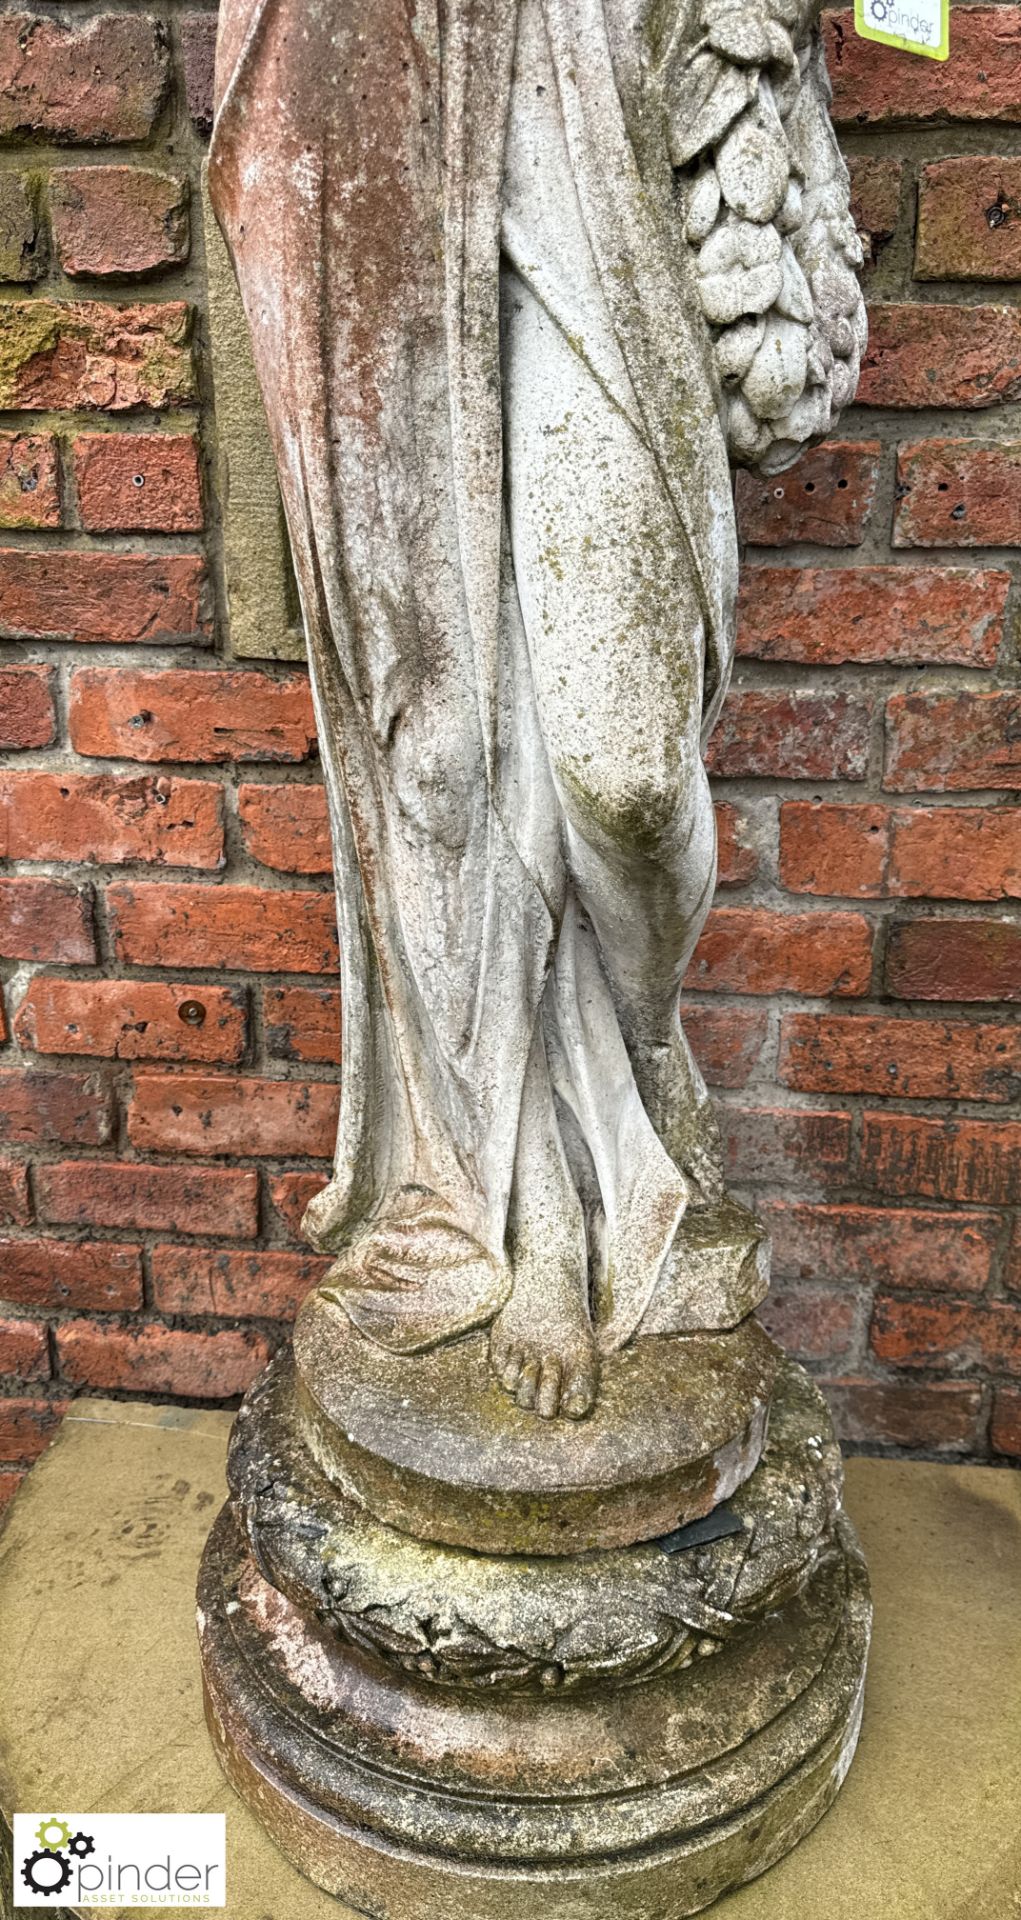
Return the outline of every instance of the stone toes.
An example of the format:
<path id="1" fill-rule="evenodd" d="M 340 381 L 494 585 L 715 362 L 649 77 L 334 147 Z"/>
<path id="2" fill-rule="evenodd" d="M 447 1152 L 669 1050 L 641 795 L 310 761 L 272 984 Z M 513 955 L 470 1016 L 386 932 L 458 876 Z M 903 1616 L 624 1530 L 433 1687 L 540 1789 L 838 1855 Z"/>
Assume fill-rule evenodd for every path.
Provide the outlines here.
<path id="1" fill-rule="evenodd" d="M 560 1362 L 555 1359 L 547 1359 L 543 1365 L 538 1387 L 536 1402 L 536 1410 L 543 1419 L 555 1418 L 560 1409 L 562 1374 Z"/>
<path id="2" fill-rule="evenodd" d="M 517 1383 L 517 1403 L 523 1410 L 531 1410 L 535 1408 L 540 1376 L 540 1363 L 533 1355 L 524 1360 Z"/>
<path id="3" fill-rule="evenodd" d="M 524 1362 L 524 1355 L 521 1349 L 509 1344 L 504 1349 L 504 1358 L 499 1370 L 499 1377 L 505 1390 L 512 1394 L 516 1393 Z"/>
<path id="4" fill-rule="evenodd" d="M 580 1366 L 570 1373 L 565 1383 L 561 1401 L 561 1411 L 568 1417 L 577 1419 L 582 1418 L 590 1411 L 594 1403 L 596 1390 L 596 1374 L 590 1366 Z"/>

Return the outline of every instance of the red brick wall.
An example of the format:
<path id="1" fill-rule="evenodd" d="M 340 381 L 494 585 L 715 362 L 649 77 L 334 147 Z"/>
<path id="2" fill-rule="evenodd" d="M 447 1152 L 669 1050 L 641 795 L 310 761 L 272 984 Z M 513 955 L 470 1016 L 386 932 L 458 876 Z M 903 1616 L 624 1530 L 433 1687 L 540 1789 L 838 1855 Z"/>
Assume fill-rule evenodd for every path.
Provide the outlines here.
<path id="1" fill-rule="evenodd" d="M 7 1024 L 1 1063 L 0 1489 L 9 1491 L 77 1390 L 221 1401 L 243 1390 L 321 1265 L 296 1239 L 302 1203 L 324 1177 L 336 1118 L 338 1010 L 326 826 L 303 673 L 231 662 L 218 618 L 218 538 L 206 467 L 214 439 L 195 193 L 207 113 L 212 14 L 70 9 L 65 14 L 0 19 L 0 478 L 3 741 L 0 942 Z M 1021 308 L 1021 10 L 958 6 L 947 68 L 861 44 L 842 13 L 828 24 L 837 112 L 871 249 L 872 336 L 858 405 L 835 445 L 810 453 L 790 475 L 739 487 L 747 554 L 735 688 L 711 748 L 721 822 L 721 891 L 688 983 L 690 1030 L 721 1103 L 733 1181 L 755 1194 L 776 1236 L 770 1326 L 826 1380 L 850 1443 L 983 1457 L 1021 1454 L 1021 1035 L 1009 1012 L 1021 996 L 1021 819 L 1012 800 L 1021 768 L 1015 577 L 1021 533 Z"/>

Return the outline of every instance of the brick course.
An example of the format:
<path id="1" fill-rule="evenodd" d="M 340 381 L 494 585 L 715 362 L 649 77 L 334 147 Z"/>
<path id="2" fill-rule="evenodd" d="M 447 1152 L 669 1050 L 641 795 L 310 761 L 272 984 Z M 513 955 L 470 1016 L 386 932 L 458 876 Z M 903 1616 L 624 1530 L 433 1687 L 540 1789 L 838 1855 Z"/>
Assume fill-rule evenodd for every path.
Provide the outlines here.
<path id="1" fill-rule="evenodd" d="M 342 1058 L 337 936 L 326 814 L 304 669 L 233 657 L 219 593 L 223 562 L 203 272 L 192 232 L 211 106 L 214 13 L 167 5 L 0 18 L 0 729 L 0 1121 L 0 1502 L 46 1444 L 71 1394 L 95 1392 L 221 1402 L 242 1392 L 327 1264 L 299 1241 L 301 1213 L 328 1177 Z M 730 1178 L 759 1207 L 774 1237 L 776 1284 L 764 1318 L 822 1380 L 849 1445 L 963 1458 L 1021 1459 L 1021 1041 L 1018 596 L 1021 355 L 1021 7 L 955 5 L 946 66 L 858 41 L 844 9 L 825 19 L 835 113 L 850 164 L 872 327 L 859 398 L 833 442 L 806 452 L 786 474 L 737 478 L 738 521 L 749 551 L 741 585 L 735 679 L 710 750 L 719 831 L 719 896 L 684 985 L 686 1030 L 718 1104 Z"/>
<path id="2" fill-rule="evenodd" d="M 56 169 L 50 177 L 50 202 L 53 242 L 59 263 L 68 277 L 124 278 L 182 264 L 188 257 L 190 237 L 188 184 L 177 175 L 135 166 L 94 166 Z"/>

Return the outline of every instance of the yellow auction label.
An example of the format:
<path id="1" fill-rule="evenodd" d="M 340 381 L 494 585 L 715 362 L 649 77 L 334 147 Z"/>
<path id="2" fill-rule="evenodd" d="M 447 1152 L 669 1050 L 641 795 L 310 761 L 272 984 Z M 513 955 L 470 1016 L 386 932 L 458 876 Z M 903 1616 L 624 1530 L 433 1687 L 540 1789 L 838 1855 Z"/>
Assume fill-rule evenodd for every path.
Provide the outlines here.
<path id="1" fill-rule="evenodd" d="M 855 30 L 861 38 L 944 62 L 949 55 L 949 0 L 855 0 Z"/>

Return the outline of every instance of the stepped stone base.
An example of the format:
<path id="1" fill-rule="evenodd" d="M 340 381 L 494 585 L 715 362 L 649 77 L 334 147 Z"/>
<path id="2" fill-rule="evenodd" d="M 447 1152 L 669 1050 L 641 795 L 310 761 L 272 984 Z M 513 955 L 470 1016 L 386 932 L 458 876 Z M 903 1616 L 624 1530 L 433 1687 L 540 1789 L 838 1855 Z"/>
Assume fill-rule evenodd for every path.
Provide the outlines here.
<path id="1" fill-rule="evenodd" d="M 499 1920 L 680 1920 L 773 1864 L 820 1819 L 841 1786 L 858 1738 L 872 1612 L 864 1563 L 840 1503 L 842 1468 L 823 1400 L 808 1379 L 751 1325 L 718 1341 L 640 1340 L 618 1391 L 628 1393 L 686 1360 L 709 1381 L 743 1372 L 772 1382 L 769 1416 L 716 1538 L 674 1530 L 665 1540 L 599 1547 L 606 1514 L 597 1499 L 588 1551 L 490 1554 L 412 1536 L 369 1511 L 323 1473 L 318 1429 L 309 1435 L 303 1382 L 284 1354 L 250 1393 L 236 1425 L 229 1472 L 233 1498 L 212 1532 L 199 1579 L 199 1622 L 209 1724 L 227 1776 L 301 1871 L 375 1920 L 447 1920 L 452 1911 Z M 437 1401 L 452 1432 L 482 1391 L 467 1341 L 460 1385 L 450 1368 L 446 1401 L 437 1394 L 430 1355 L 403 1401 L 413 1428 L 423 1395 Z M 361 1391 L 350 1403 L 399 1463 L 403 1434 L 378 1416 L 387 1367 L 354 1336 Z M 578 1493 L 599 1487 L 600 1436 L 597 1421 L 553 1435 L 575 1476 L 570 1509 L 577 1539 Z M 634 1510 L 641 1513 L 642 1473 L 672 1438 L 665 1418 L 635 1438 L 626 1469 L 639 1478 Z M 454 1507 L 465 1455 L 452 1447 L 445 1483 L 437 1448 L 426 1516 Z M 503 1463 L 509 1486 L 542 1461 L 546 1432 L 532 1428 L 533 1444 Z"/>
<path id="2" fill-rule="evenodd" d="M 353 1910 L 299 1873 L 224 1779 L 204 1722 L 194 1623 L 195 1571 L 224 1488 L 223 1468 L 232 1414 L 79 1399 L 9 1511 L 0 1541 L 0 1913 L 10 1916 L 9 1824 L 15 1809 L 55 1811 L 226 1811 L 229 1920 L 357 1920 Z M 848 1462 L 848 1504 L 867 1554 L 876 1610 L 861 1746 L 844 1786 L 828 1816 L 766 1875 L 722 1898 L 711 1920 L 998 1920 L 1021 1907 L 1021 1745 L 1021 1667 L 1017 1655 L 1017 1596 L 1021 1588 L 1021 1475 L 987 1468 L 858 1459 Z M 51 1920 L 77 1920 L 87 1912 L 64 1898 L 50 1903 Z M 74 1649 L 74 1685 L 64 1659 L 35 1657 L 35 1649 Z M 141 1920 L 148 1910 L 107 1908 L 112 1920 Z M 469 1920 L 471 1902 L 451 1903 L 446 1920 Z"/>
<path id="3" fill-rule="evenodd" d="M 260 1577 L 228 1510 L 211 1535 L 198 1591 L 208 1720 L 226 1775 L 290 1859 L 311 1879 L 374 1920 L 448 1920 L 454 1912 L 485 1920 L 681 1920 L 775 1863 L 821 1818 L 844 1780 L 858 1738 L 871 1613 L 863 1561 L 845 1521 L 840 1530 L 840 1552 L 801 1596 L 755 1635 L 697 1670 L 570 1704 L 510 1696 L 469 1708 L 462 1695 L 410 1683 L 316 1625 Z"/>

